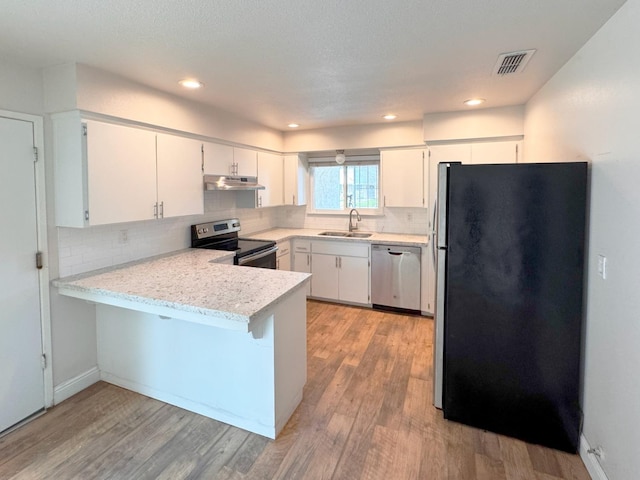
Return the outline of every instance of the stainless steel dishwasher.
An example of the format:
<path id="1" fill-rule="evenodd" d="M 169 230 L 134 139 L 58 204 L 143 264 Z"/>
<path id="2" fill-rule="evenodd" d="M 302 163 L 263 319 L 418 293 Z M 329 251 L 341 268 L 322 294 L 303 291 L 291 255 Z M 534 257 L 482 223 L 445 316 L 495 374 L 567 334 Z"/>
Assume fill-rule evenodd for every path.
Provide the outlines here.
<path id="1" fill-rule="evenodd" d="M 421 248 L 397 245 L 385 245 L 373 244 L 372 248 L 371 277 L 372 303 L 374 308 L 398 310 L 407 310 L 416 313 L 420 313 Z"/>

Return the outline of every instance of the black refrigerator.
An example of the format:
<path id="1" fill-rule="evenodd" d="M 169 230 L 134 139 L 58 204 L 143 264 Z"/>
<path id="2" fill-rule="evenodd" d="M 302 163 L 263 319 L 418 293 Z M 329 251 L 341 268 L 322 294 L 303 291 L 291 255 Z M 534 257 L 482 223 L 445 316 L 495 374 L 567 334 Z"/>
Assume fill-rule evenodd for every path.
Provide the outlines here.
<path id="1" fill-rule="evenodd" d="M 442 409 L 447 419 L 569 452 L 577 452 L 582 420 L 580 398 L 587 183 L 587 163 L 571 163 L 470 165 L 457 163 L 440 163 L 438 171 L 436 299 L 434 351 L 434 405 Z"/>

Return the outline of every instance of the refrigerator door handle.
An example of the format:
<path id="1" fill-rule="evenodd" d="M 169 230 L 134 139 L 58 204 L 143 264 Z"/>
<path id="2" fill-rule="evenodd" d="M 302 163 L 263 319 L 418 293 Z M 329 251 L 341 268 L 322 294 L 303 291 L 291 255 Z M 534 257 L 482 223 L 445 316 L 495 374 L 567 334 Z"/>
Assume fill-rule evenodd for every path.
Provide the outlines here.
<path id="1" fill-rule="evenodd" d="M 431 226 L 431 241 L 432 263 L 435 272 L 436 258 L 436 248 L 435 244 L 436 238 L 436 226 L 435 224 L 436 220 L 437 198 L 435 198 L 433 206 L 433 210 Z"/>

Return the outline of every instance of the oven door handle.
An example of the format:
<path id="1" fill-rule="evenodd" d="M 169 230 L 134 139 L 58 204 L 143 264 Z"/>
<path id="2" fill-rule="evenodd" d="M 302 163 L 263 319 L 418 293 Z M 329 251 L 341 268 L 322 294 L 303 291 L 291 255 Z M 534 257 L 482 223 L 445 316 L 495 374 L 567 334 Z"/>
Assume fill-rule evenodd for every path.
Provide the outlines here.
<path id="1" fill-rule="evenodd" d="M 259 252 L 255 254 L 249 256 L 243 257 L 238 260 L 238 265 L 241 266 L 246 264 L 250 262 L 267 256 L 274 253 L 278 250 L 278 246 L 273 246 L 267 250 Z"/>

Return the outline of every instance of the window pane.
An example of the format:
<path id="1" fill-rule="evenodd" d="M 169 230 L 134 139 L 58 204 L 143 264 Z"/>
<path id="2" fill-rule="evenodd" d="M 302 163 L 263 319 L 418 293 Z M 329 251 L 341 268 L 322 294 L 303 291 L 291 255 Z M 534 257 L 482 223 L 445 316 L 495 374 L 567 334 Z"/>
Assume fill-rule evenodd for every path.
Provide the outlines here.
<path id="1" fill-rule="evenodd" d="M 343 194 L 343 167 L 339 165 L 333 166 L 313 166 L 312 169 L 314 185 L 313 191 L 314 199 L 314 207 L 318 210 L 341 210 L 345 208 Z"/>
<path id="2" fill-rule="evenodd" d="M 347 165 L 347 208 L 378 208 L 378 165 Z"/>

